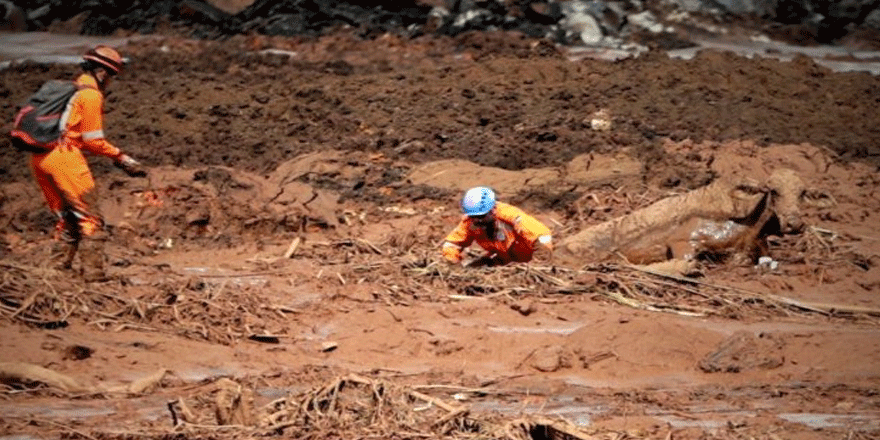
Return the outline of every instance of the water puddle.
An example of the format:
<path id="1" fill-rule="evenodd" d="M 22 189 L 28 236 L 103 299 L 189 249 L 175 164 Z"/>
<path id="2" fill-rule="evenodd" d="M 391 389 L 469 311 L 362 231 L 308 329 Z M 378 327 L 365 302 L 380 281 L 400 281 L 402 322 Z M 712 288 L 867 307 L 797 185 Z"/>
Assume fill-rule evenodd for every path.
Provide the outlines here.
<path id="1" fill-rule="evenodd" d="M 766 58 L 774 58 L 788 62 L 800 54 L 811 58 L 818 64 L 837 72 L 848 72 L 859 71 L 868 72 L 875 75 L 880 74 L 880 52 L 872 51 L 853 51 L 841 46 L 823 46 L 809 47 L 795 46 L 773 41 L 758 41 L 747 43 L 736 43 L 708 40 L 695 40 L 697 47 L 667 51 L 670 57 L 681 59 L 692 59 L 700 50 L 711 49 L 732 52 L 748 58 L 758 56 Z"/>
<path id="2" fill-rule="evenodd" d="M 242 370 L 235 370 L 226 368 L 214 367 L 209 368 L 193 369 L 181 371 L 177 370 L 174 371 L 174 375 L 187 382 L 202 382 L 200 381 L 215 379 L 221 377 L 234 377 L 245 372 Z"/>
<path id="3" fill-rule="evenodd" d="M 611 412 L 611 408 L 600 401 L 584 402 L 580 397 L 569 395 L 548 396 L 537 394 L 533 396 L 499 399 L 482 399 L 467 403 L 473 413 L 520 417 L 526 415 L 563 418 L 581 427 L 590 427 L 595 420 L 615 417 Z M 731 419 L 747 419 L 757 417 L 759 412 L 772 411 L 774 407 L 770 403 L 745 411 L 723 403 L 692 406 L 675 411 L 660 407 L 648 408 L 643 414 L 675 428 L 698 428 L 710 430 L 724 428 Z M 119 413 L 115 405 L 96 402 L 83 402 L 78 405 L 73 402 L 53 403 L 48 405 L 44 402 L 24 403 L 19 402 L 13 405 L 0 405 L 0 412 L 9 417 L 43 417 L 51 419 L 86 421 L 91 418 L 105 418 Z M 839 414 L 817 413 L 781 413 L 776 416 L 781 420 L 806 426 L 811 429 L 842 429 L 870 432 L 880 429 L 880 413 L 859 413 Z M 149 421 L 157 421 L 167 417 L 166 399 L 158 396 L 148 396 L 136 400 L 138 418 Z M 254 390 L 260 401 L 270 401 L 303 392 L 306 388 L 294 387 L 267 387 Z M 199 382 L 207 379 L 232 375 L 231 371 L 209 370 L 177 374 L 188 381 Z M 25 435 L 0 436 L 0 440 L 31 440 L 35 438 Z"/>
<path id="4" fill-rule="evenodd" d="M 515 417 L 526 415 L 541 415 L 551 417 L 562 417 L 575 424 L 584 427 L 591 425 L 594 418 L 607 412 L 609 408 L 599 405 L 589 405 L 577 402 L 575 398 L 562 396 L 548 399 L 544 399 L 537 397 L 516 402 L 482 401 L 471 404 L 471 410 L 476 413 L 493 414 L 501 414 L 506 416 Z"/>
<path id="5" fill-rule="evenodd" d="M 815 62 L 836 72 L 868 72 L 875 75 L 880 74 L 880 52 L 872 51 L 855 51 L 839 46 L 825 46 L 809 47 L 795 46 L 769 40 L 734 42 L 706 39 L 695 39 L 696 47 L 666 51 L 671 58 L 691 60 L 699 51 L 709 49 L 728 51 L 750 58 L 758 56 L 789 61 L 799 54 L 812 58 Z M 114 46 L 120 46 L 132 41 L 157 37 L 145 35 L 122 38 L 86 36 L 71 34 L 54 34 L 39 32 L 26 33 L 0 33 L 0 69 L 5 69 L 16 63 L 26 61 L 50 64 L 75 64 L 80 62 L 80 54 L 89 47 L 99 44 Z M 568 58 L 574 62 L 587 58 L 615 61 L 640 55 L 632 50 L 594 47 L 570 47 L 566 49 Z M 260 51 L 265 54 L 282 55 L 294 58 L 298 56 L 297 52 L 272 49 Z"/>
<path id="6" fill-rule="evenodd" d="M 29 417 L 42 417 L 59 418 L 69 420 L 81 420 L 93 417 L 103 417 L 117 413 L 115 409 L 104 405 L 97 407 L 64 403 L 50 405 L 42 404 L 24 404 L 20 402 L 14 405 L 0 406 L 4 416 L 20 418 Z"/>
<path id="7" fill-rule="evenodd" d="M 609 407 L 600 404 L 579 402 L 576 398 L 569 396 L 559 396 L 545 399 L 537 396 L 531 398 L 527 397 L 515 402 L 494 400 L 476 402 L 470 405 L 474 413 L 499 414 L 512 417 L 526 415 L 538 415 L 548 417 L 562 417 L 581 427 L 589 427 L 596 418 L 608 418 Z M 675 428 L 699 428 L 711 430 L 725 427 L 731 419 L 745 419 L 757 417 L 757 412 L 753 410 L 746 411 L 722 405 L 707 405 L 702 407 L 690 407 L 683 411 L 671 412 L 667 409 L 657 408 L 647 410 L 645 414 Z M 859 431 L 874 431 L 880 428 L 880 414 L 829 414 L 807 413 L 780 413 L 777 417 L 788 422 L 804 425 L 812 429 L 835 428 L 842 428 Z M 765 408 L 755 408 L 760 411 L 772 410 L 772 405 Z"/>
<path id="8" fill-rule="evenodd" d="M 778 415 L 778 417 L 789 422 L 802 424 L 814 429 L 831 428 L 846 428 L 856 430 L 871 431 L 880 429 L 880 414 L 833 414 L 811 413 L 784 413 Z"/>
<path id="9" fill-rule="evenodd" d="M 698 46 L 687 48 L 667 51 L 669 58 L 689 60 L 695 57 L 700 51 L 707 50 L 728 51 L 747 58 L 761 57 L 766 58 L 773 58 L 783 61 L 790 61 L 798 55 L 803 55 L 811 58 L 818 64 L 837 72 L 866 72 L 876 75 L 880 74 L 880 52 L 874 51 L 853 51 L 841 46 L 828 46 L 808 47 L 796 46 L 770 41 L 731 42 L 704 39 L 694 41 Z M 617 61 L 638 56 L 639 54 L 630 50 L 602 48 L 574 47 L 567 49 L 567 55 L 570 60 L 577 61 L 587 58 L 609 61 Z"/>
<path id="10" fill-rule="evenodd" d="M 185 267 L 181 270 L 184 274 L 188 275 L 201 277 L 205 284 L 213 287 L 223 285 L 227 287 L 265 287 L 269 282 L 265 275 L 257 274 L 242 274 L 227 270 L 202 267 Z"/>
<path id="11" fill-rule="evenodd" d="M 0 69 L 5 69 L 16 63 L 27 61 L 39 63 L 76 64 L 81 61 L 80 54 L 90 47 L 101 44 L 117 47 L 133 40 L 133 38 L 121 38 L 86 36 L 71 34 L 53 34 L 42 32 L 28 32 L 24 33 L 0 33 Z M 139 36 L 140 39 L 148 37 Z"/>
<path id="12" fill-rule="evenodd" d="M 729 336 L 741 331 L 747 331 L 756 334 L 766 333 L 810 334 L 820 332 L 838 332 L 842 331 L 839 324 L 824 322 L 799 323 L 795 322 L 760 322 L 754 323 L 734 321 L 702 320 L 692 320 L 687 322 L 688 325 L 715 332 L 721 333 Z M 860 328 L 846 327 L 845 332 L 851 334 L 862 334 L 880 337 L 880 328 Z"/>
<path id="13" fill-rule="evenodd" d="M 674 428 L 698 428 L 706 430 L 712 430 L 722 428 L 727 424 L 728 420 L 726 419 L 705 420 L 684 418 L 679 416 L 669 415 L 655 415 L 656 418 Z M 747 413 L 746 412 L 729 414 L 730 416 L 745 417 L 754 417 L 755 413 Z"/>
<path id="14" fill-rule="evenodd" d="M 492 332 L 499 333 L 512 334 L 516 333 L 523 334 L 553 334 L 566 336 L 571 334 L 584 327 L 584 323 L 572 323 L 571 325 L 561 326 L 522 327 L 504 326 L 488 326 L 487 329 Z"/>

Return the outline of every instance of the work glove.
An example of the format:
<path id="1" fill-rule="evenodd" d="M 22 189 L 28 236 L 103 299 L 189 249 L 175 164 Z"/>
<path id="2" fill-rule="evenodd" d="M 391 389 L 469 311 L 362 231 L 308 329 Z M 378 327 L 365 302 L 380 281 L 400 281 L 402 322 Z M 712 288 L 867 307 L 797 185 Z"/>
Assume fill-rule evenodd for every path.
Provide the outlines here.
<path id="1" fill-rule="evenodd" d="M 121 154 L 114 164 L 121 169 L 127 174 L 131 177 L 145 177 L 147 174 L 146 170 L 142 167 L 141 163 L 126 154 Z"/>
<path id="2" fill-rule="evenodd" d="M 552 237 L 549 235 L 542 235 L 534 242 L 533 247 L 534 249 L 533 260 L 543 263 L 548 263 L 552 264 L 553 260 L 553 253 L 554 247 L 552 241 Z"/>

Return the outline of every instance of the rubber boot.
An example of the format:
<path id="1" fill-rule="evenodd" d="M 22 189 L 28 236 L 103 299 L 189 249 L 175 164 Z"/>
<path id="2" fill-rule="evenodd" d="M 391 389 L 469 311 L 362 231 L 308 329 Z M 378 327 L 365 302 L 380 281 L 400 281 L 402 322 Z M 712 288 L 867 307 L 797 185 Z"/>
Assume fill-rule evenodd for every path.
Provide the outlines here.
<path id="1" fill-rule="evenodd" d="M 58 270 L 67 270 L 71 269 L 74 259 L 79 249 L 82 235 L 77 219 L 73 211 L 68 209 L 60 212 L 53 236 L 55 242 L 52 247 L 50 261 Z"/>
<path id="2" fill-rule="evenodd" d="M 99 239 L 85 239 L 80 246 L 80 251 L 82 267 L 82 277 L 85 282 L 97 282 L 106 281 L 108 278 L 105 271 L 106 263 L 106 256 L 104 252 L 104 241 Z"/>
<path id="3" fill-rule="evenodd" d="M 67 270 L 71 269 L 73 261 L 79 247 L 79 242 L 66 240 L 62 240 L 54 242 L 51 250 L 50 261 L 53 267 L 60 270 Z"/>

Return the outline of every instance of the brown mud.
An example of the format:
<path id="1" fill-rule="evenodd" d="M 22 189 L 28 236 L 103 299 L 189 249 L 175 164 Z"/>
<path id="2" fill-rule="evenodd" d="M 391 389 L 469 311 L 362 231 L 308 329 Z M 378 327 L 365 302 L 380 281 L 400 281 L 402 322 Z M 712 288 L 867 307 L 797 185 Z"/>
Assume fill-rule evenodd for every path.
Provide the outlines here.
<path id="1" fill-rule="evenodd" d="M 505 423 L 536 414 L 577 424 L 585 438 L 783 438 L 787 439 L 874 438 L 880 434 L 880 325 L 880 195 L 878 191 L 880 78 L 864 73 L 834 73 L 803 57 L 787 62 L 709 52 L 685 62 L 656 53 L 617 62 L 569 60 L 559 49 L 512 35 L 490 33 L 403 41 L 391 36 L 366 43 L 344 34 L 313 40 L 237 36 L 224 42 L 197 42 L 168 37 L 146 38 L 121 49 L 133 60 L 106 100 L 106 130 L 112 142 L 148 165 L 149 178 L 129 179 L 100 157 L 92 160 L 110 236 L 110 281 L 93 284 L 47 266 L 53 220 L 29 174 L 26 157 L 5 145 L 0 156 L 0 205 L 2 285 L 0 360 L 38 365 L 73 378 L 82 386 L 77 392 L 6 379 L 0 433 L 71 438 L 237 438 L 260 435 L 318 438 L 476 438 L 517 438 Z M 734 173 L 760 180 L 780 168 L 795 170 L 807 188 L 800 200 L 805 231 L 769 239 L 775 269 L 730 259 L 700 261 L 699 273 L 687 278 L 659 276 L 617 261 L 546 262 L 501 268 L 466 270 L 440 262 L 438 245 L 457 220 L 457 199 L 466 187 L 484 183 L 546 222 L 560 238 Z M 24 65 L 0 71 L 1 118 L 10 121 L 16 104 L 45 79 L 74 76 L 73 67 Z M 373 402 L 372 425 L 357 417 L 377 389 L 394 390 Z M 125 385 L 150 376 L 157 379 L 134 389 Z M 323 408 L 322 418 L 297 408 Z"/>

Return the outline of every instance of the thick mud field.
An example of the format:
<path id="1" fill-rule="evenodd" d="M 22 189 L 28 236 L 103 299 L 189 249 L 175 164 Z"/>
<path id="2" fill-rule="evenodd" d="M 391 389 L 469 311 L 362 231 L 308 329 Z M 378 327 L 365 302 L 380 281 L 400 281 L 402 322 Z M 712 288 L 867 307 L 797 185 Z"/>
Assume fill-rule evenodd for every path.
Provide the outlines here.
<path id="1" fill-rule="evenodd" d="M 788 62 L 709 51 L 681 61 L 659 52 L 614 62 L 571 58 L 560 48 L 512 34 L 486 33 L 404 40 L 390 35 L 367 42 L 343 33 L 314 40 L 242 36 L 215 43 L 160 36 L 139 39 L 119 49 L 132 60 L 106 100 L 107 138 L 148 166 L 148 178 L 128 178 L 103 158 L 91 158 L 107 223 L 111 280 L 93 284 L 48 265 L 53 221 L 30 174 L 27 157 L 0 139 L 0 378 L 0 433 L 17 438 L 324 438 L 867 439 L 880 437 L 880 195 L 878 191 L 880 78 L 866 73 L 835 73 L 802 56 Z M 582 230 L 731 176 L 760 185 L 778 169 L 792 170 L 804 183 L 796 198 L 804 229 L 765 237 L 772 265 L 718 254 L 704 255 L 686 275 L 661 274 L 618 258 L 545 260 L 508 267 L 464 269 L 441 262 L 439 244 L 458 219 L 457 200 L 469 186 L 486 185 L 544 221 L 560 242 Z M 75 67 L 24 64 L 0 71 L 0 119 L 11 120 L 17 104 L 46 79 L 74 77 Z"/>

